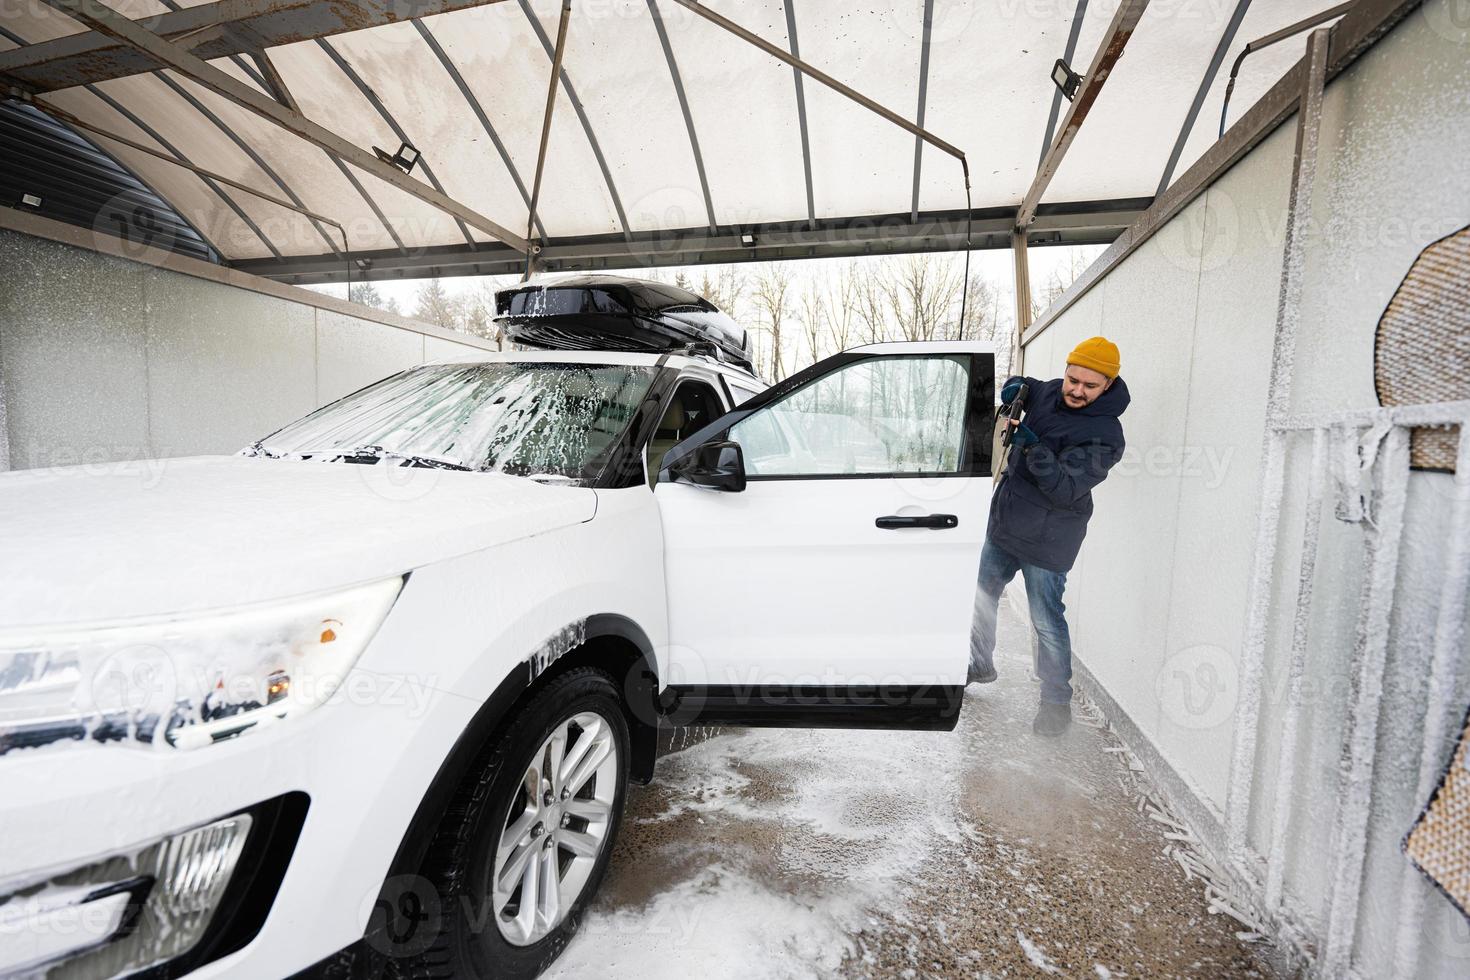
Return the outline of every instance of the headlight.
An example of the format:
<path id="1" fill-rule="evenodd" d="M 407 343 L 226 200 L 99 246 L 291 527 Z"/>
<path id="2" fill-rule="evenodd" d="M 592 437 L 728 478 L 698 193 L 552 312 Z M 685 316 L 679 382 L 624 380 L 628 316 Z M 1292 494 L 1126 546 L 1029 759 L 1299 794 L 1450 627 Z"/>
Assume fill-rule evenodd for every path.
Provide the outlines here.
<path id="1" fill-rule="evenodd" d="M 67 739 L 194 748 L 320 705 L 333 694 L 385 618 L 404 582 L 396 577 L 340 592 L 198 616 L 38 634 L 0 633 L 0 752 Z"/>

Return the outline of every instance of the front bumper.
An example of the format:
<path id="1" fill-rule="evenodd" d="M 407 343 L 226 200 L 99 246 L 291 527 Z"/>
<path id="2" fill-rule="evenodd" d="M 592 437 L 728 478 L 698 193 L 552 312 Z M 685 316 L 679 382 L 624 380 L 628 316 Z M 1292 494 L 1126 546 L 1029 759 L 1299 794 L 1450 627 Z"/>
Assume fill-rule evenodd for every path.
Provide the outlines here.
<path id="1" fill-rule="evenodd" d="M 240 811 L 266 815 L 255 825 L 204 939 L 174 962 L 151 972 L 158 976 L 288 976 L 359 940 L 393 857 L 440 760 L 473 713 L 474 702 L 422 686 L 406 696 L 407 679 L 354 671 L 343 690 L 369 692 L 229 741 L 191 751 L 89 743 L 10 752 L 0 760 L 0 827 L 0 880 L 66 870 Z"/>

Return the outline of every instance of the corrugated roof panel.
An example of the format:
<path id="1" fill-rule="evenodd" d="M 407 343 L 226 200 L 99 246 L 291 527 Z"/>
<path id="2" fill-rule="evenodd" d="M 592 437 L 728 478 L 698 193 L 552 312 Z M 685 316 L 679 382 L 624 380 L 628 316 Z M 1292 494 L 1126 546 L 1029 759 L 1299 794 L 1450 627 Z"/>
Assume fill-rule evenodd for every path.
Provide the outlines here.
<path id="1" fill-rule="evenodd" d="M 7 206 L 25 206 L 27 210 L 147 247 L 157 248 L 209 261 L 215 260 L 215 253 L 183 216 L 107 153 L 33 107 L 0 102 L 0 202 Z M 26 195 L 39 199 L 39 205 L 22 205 Z"/>
<path id="2" fill-rule="evenodd" d="M 676 89 L 646 0 L 611 0 L 593 5 L 573 6 L 566 51 L 567 69 L 606 161 L 632 231 L 646 231 L 670 227 L 699 227 L 708 223 L 703 193 Z M 533 5 L 549 36 L 555 37 L 559 3 L 539 2 Z M 698 60 L 696 50 L 678 48 L 670 38 L 682 79 L 688 64 Z M 664 2 L 659 7 L 662 18 L 675 18 L 674 4 Z M 718 124 L 707 119 L 705 128 Z"/>
<path id="3" fill-rule="evenodd" d="M 526 206 L 487 135 L 434 54 L 413 25 L 405 23 L 341 35 L 329 40 L 335 50 L 376 94 L 422 155 L 449 196 L 519 233 L 524 233 Z M 377 144 L 391 153 L 400 146 L 396 136 Z M 428 182 L 421 166 L 412 175 Z"/>
<path id="4" fill-rule="evenodd" d="M 806 185 L 792 69 L 682 7 L 660 0 L 674 51 L 699 53 L 679 63 L 701 144 L 718 223 L 726 225 L 806 218 Z M 789 45 L 782 5 L 774 0 L 722 0 L 708 5 L 782 47 Z"/>
<path id="5" fill-rule="evenodd" d="M 362 149 L 397 150 L 396 125 L 425 156 L 412 178 L 428 186 L 431 172 L 450 197 L 520 235 L 525 228 L 527 192 L 533 180 L 559 0 L 504 0 L 486 6 L 274 48 L 268 52 L 307 116 Z M 575 4 L 565 69 L 586 115 L 580 119 L 565 88 L 559 94 L 541 198 L 541 221 L 552 240 L 705 226 L 709 216 L 686 124 L 647 0 L 601 0 Z M 1077 0 L 992 5 L 935 0 L 924 124 L 970 157 L 976 208 L 1015 206 L 1032 181 L 1055 96 L 1049 68 L 1065 47 Z M 288 197 L 347 226 L 353 251 L 407 249 L 490 241 L 433 206 L 362 172 L 346 176 L 323 150 L 171 71 L 110 79 L 97 86 L 191 160 L 270 195 Z M 671 0 L 657 0 L 700 144 L 715 221 L 722 226 L 798 221 L 808 216 L 808 187 L 793 69 Z M 1042 203 L 1151 196 L 1235 1 L 1152 5 Z M 772 43 L 789 48 L 788 13 L 794 15 L 802 56 L 904 117 L 917 115 L 924 2 L 879 0 L 863 5 L 809 0 L 712 0 L 711 7 Z M 814 205 L 817 218 L 908 212 L 913 202 L 914 138 L 810 79 L 804 80 Z M 271 254 L 251 225 L 289 257 L 331 254 L 337 235 L 296 213 L 237 190 L 212 191 L 200 178 L 126 149 L 117 152 L 239 260 Z M 1249 38 L 1329 5 L 1330 0 L 1279 0 L 1254 5 L 1210 91 L 1177 168 L 1181 171 L 1213 141 L 1229 60 Z M 957 165 L 938 150 L 924 148 L 919 209 L 956 210 L 964 203 Z M 1252 57 L 1236 90 L 1235 119 L 1296 59 L 1299 38 Z M 32 42 L 78 32 L 81 25 L 41 3 L 29 3 L 6 21 L 6 30 Z M 153 142 L 92 96 L 73 91 L 53 95 L 58 104 L 95 123 Z M 1117 6 L 1093 1 L 1081 25 L 1073 66 L 1085 72 Z M 114 8 L 135 17 L 207 2 L 202 0 L 110 0 Z M 254 62 L 239 55 L 213 65 L 262 92 Z M 444 61 L 479 104 L 514 167 L 513 174 Z M 324 6 L 302 21 L 329 31 L 332 9 Z"/>
<path id="6" fill-rule="evenodd" d="M 912 193 L 913 136 L 822 84 L 809 82 L 805 85 L 817 218 L 836 217 L 858 213 L 891 213 L 909 210 Z M 921 58 L 922 4 L 886 0 L 841 6 L 797 1 L 795 9 L 802 58 L 835 76 L 853 79 L 864 95 L 907 118 L 915 118 Z"/>
<path id="7" fill-rule="evenodd" d="M 1214 49 L 1234 9 L 1234 3 L 1150 5 L 1047 192 L 1046 200 L 1061 201 L 1147 196 L 1153 194 Z M 1267 5 L 1284 25 L 1332 5 L 1321 0 L 1275 0 Z M 1085 72 L 1087 64 L 1080 58 L 1074 69 Z M 1209 128 L 1210 120 L 1200 120 L 1196 127 Z"/>

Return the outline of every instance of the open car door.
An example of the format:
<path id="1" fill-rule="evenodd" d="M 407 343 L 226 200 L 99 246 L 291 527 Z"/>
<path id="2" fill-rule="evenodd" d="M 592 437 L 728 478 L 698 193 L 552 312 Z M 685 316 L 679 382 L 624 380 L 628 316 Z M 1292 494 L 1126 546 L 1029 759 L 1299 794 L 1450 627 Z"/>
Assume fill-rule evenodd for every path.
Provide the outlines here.
<path id="1" fill-rule="evenodd" d="M 876 344 L 835 355 L 769 389 L 677 444 L 665 455 L 654 494 L 663 520 L 670 637 L 664 704 L 674 724 L 950 729 L 956 724 L 967 669 L 969 633 L 989 503 L 995 360 L 989 343 L 937 342 Z"/>

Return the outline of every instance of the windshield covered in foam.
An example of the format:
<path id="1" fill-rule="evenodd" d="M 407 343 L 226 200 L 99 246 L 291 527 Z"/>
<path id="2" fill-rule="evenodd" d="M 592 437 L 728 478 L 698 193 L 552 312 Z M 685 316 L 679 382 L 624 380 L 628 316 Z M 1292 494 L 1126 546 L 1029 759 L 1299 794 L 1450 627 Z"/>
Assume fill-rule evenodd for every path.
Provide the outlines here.
<path id="1" fill-rule="evenodd" d="M 585 482 L 594 480 L 607 462 L 607 456 L 630 423 L 656 372 L 652 366 L 518 362 L 423 366 L 400 373 L 328 405 L 256 443 L 246 454 L 305 459 L 443 467 Z"/>

